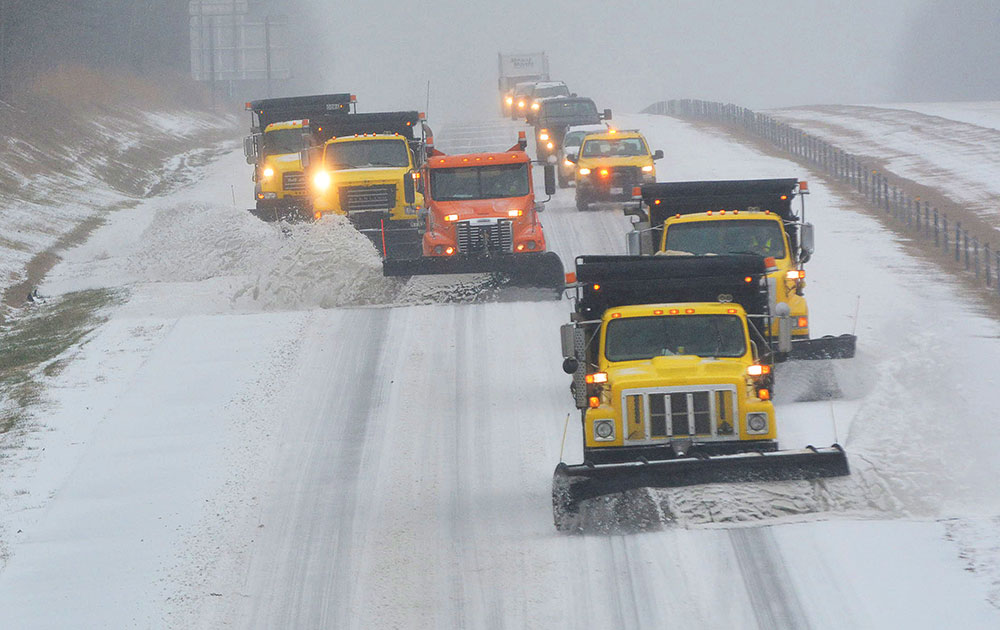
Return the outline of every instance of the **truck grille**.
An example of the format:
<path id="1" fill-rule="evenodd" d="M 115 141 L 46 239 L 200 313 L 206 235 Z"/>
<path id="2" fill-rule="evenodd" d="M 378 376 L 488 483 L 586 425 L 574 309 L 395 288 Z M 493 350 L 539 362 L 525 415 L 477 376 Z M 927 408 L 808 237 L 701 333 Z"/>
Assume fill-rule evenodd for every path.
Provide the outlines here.
<path id="1" fill-rule="evenodd" d="M 704 441 L 719 439 L 733 439 L 736 433 L 736 419 L 738 411 L 735 386 L 713 386 L 700 389 L 674 388 L 661 388 L 654 390 L 626 390 L 621 397 L 626 421 L 626 444 L 663 442 L 675 437 L 694 438 Z"/>
<path id="2" fill-rule="evenodd" d="M 300 172 L 287 172 L 283 174 L 283 190 L 288 191 L 303 191 L 306 187 L 306 179 L 303 172 L 299 171 Z"/>
<path id="3" fill-rule="evenodd" d="M 348 213 L 352 212 L 374 210 L 387 210 L 395 207 L 396 197 L 396 185 L 378 185 L 376 186 L 347 186 L 339 188 L 341 208 Z"/>
<path id="4" fill-rule="evenodd" d="M 633 186 L 641 185 L 640 169 L 636 167 L 614 167 L 610 169 L 609 179 L 610 181 L 610 186 L 628 188 L 630 191 Z"/>
<path id="5" fill-rule="evenodd" d="M 456 237 L 459 253 L 468 254 L 491 252 L 498 253 L 511 253 L 513 249 L 512 223 L 507 219 L 490 220 L 480 220 L 464 221 L 456 223 Z"/>

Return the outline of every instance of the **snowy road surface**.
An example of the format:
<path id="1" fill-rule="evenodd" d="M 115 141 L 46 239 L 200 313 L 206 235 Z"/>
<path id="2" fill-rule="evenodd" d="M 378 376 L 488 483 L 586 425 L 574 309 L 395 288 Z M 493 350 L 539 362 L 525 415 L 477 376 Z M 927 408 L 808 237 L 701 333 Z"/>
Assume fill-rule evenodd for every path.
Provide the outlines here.
<path id="1" fill-rule="evenodd" d="M 995 364 L 1000 328 L 957 288 L 905 255 L 890 235 L 813 179 L 807 213 L 817 227 L 818 253 L 807 269 L 814 333 L 858 332 L 860 357 L 837 373 L 848 398 L 834 403 L 778 402 L 779 438 L 785 447 L 842 442 L 851 456 L 852 477 L 827 481 L 704 487 L 636 494 L 637 506 L 666 523 L 643 532 L 608 530 L 565 536 L 552 527 L 549 492 L 552 471 L 560 456 L 577 462 L 581 439 L 572 421 L 566 445 L 561 445 L 565 417 L 575 415 L 561 363 L 557 327 L 568 318 L 569 302 L 434 303 L 446 287 L 381 279 L 376 254 L 340 220 L 296 227 L 289 238 L 231 206 L 230 184 L 246 186 L 245 163 L 235 154 L 218 163 L 202 184 L 113 221 L 58 266 L 43 291 L 49 295 L 79 288 L 124 285 L 132 294 L 51 382 L 40 428 L 5 466 L 2 526 L 8 561 L 0 577 L 0 628 L 603 628 L 999 628 L 997 548 L 999 441 L 986 411 L 995 408 L 996 375 L 982 366 Z M 810 176 L 804 169 L 670 119 L 635 115 L 618 123 L 646 130 L 651 146 L 667 153 L 658 166 L 659 180 Z M 627 222 L 615 208 L 576 212 L 571 190 L 562 190 L 542 215 L 550 245 L 570 268 L 577 253 L 622 253 Z M 439 149 L 507 148 L 518 127 L 502 121 L 439 128 Z"/>

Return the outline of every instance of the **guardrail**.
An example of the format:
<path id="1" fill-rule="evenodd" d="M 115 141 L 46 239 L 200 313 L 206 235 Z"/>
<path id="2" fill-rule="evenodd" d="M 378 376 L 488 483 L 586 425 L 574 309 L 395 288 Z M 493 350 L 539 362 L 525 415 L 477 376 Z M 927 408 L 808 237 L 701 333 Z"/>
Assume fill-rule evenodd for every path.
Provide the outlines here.
<path id="1" fill-rule="evenodd" d="M 980 243 L 979 237 L 964 229 L 960 220 L 949 221 L 948 215 L 906 189 L 898 177 L 867 165 L 863 159 L 848 153 L 826 141 L 768 115 L 732 104 L 685 99 L 656 102 L 641 113 L 667 115 L 683 119 L 705 121 L 739 129 L 752 136 L 767 142 L 857 190 L 873 208 L 883 213 L 896 224 L 892 226 L 908 237 L 920 238 L 957 263 L 1000 295 L 1000 250 L 988 242 Z"/>

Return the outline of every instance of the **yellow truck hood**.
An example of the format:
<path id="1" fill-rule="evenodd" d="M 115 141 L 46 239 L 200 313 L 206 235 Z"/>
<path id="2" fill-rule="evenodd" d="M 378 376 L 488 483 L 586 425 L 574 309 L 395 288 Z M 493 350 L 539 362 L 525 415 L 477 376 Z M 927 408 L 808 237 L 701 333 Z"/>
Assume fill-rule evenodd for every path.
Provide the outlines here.
<path id="1" fill-rule="evenodd" d="M 300 154 L 296 153 L 290 154 L 279 154 L 266 156 L 264 160 L 264 165 L 272 167 L 277 172 L 283 172 L 300 171 L 304 170 L 300 158 Z"/>
<path id="2" fill-rule="evenodd" d="M 652 156 L 646 155 L 644 156 L 620 157 L 607 157 L 579 158 L 578 167 L 583 168 L 618 167 L 640 167 L 653 165 Z"/>
<path id="3" fill-rule="evenodd" d="M 409 167 L 374 167 L 361 169 L 347 169 L 332 171 L 331 178 L 336 186 L 357 186 L 399 184 L 405 174 L 409 171 Z"/>
<path id="4" fill-rule="evenodd" d="M 748 358 L 728 358 L 716 359 L 685 355 L 657 357 L 649 360 L 624 362 L 607 368 L 608 378 L 614 390 L 619 391 L 626 389 L 674 386 L 723 384 L 738 385 L 746 385 L 746 369 L 749 364 Z"/>

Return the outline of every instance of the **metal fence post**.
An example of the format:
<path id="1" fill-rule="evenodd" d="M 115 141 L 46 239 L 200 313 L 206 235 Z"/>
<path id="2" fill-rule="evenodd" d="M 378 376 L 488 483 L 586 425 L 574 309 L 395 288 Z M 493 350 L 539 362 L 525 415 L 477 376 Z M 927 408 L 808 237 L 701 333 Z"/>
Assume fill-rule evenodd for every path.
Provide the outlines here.
<path id="1" fill-rule="evenodd" d="M 964 263 L 966 271 L 970 269 L 970 255 L 969 238 L 968 231 L 964 229 L 963 234 Z"/>
<path id="2" fill-rule="evenodd" d="M 989 243 L 984 243 L 984 253 L 983 258 L 985 263 L 984 267 L 985 271 L 985 279 L 987 288 L 991 287 L 991 248 Z"/>
<path id="3" fill-rule="evenodd" d="M 978 238 L 973 236 L 974 269 L 977 280 L 980 276 L 979 246 Z"/>
<path id="4" fill-rule="evenodd" d="M 942 213 L 943 226 L 942 235 L 942 248 L 945 253 L 947 253 L 949 246 L 949 235 L 948 220 L 947 215 Z"/>
<path id="5" fill-rule="evenodd" d="M 956 222 L 955 239 L 955 249 L 954 256 L 956 262 L 960 261 L 961 237 L 961 221 Z"/>
<path id="6" fill-rule="evenodd" d="M 933 227 L 934 235 L 934 244 L 936 248 L 939 247 L 939 221 L 938 212 L 935 207 L 933 212 L 934 220 L 934 229 Z"/>

